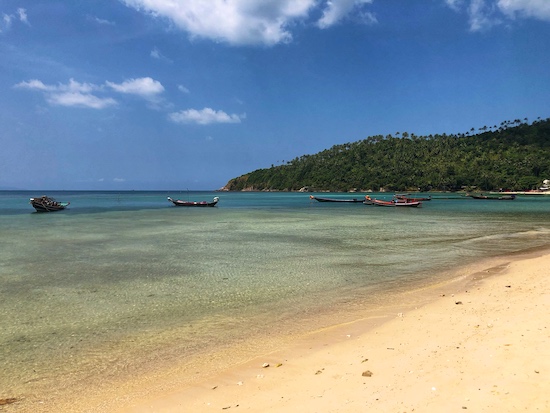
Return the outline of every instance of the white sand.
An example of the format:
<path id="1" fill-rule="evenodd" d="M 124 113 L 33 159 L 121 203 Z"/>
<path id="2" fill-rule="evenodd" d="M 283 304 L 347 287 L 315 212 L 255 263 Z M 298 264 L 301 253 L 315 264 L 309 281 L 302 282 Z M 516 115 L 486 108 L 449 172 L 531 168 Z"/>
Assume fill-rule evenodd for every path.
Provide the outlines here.
<path id="1" fill-rule="evenodd" d="M 478 278 L 458 291 L 456 283 L 438 291 L 432 302 L 419 308 L 395 314 L 390 322 L 362 321 L 334 327 L 312 335 L 298 342 L 292 347 L 261 357 L 171 394 L 159 394 L 149 400 L 139 400 L 119 411 L 124 413 L 211 412 L 219 411 L 240 412 L 434 412 L 550 412 L 550 254 L 511 260 L 496 274 L 484 279 Z"/>

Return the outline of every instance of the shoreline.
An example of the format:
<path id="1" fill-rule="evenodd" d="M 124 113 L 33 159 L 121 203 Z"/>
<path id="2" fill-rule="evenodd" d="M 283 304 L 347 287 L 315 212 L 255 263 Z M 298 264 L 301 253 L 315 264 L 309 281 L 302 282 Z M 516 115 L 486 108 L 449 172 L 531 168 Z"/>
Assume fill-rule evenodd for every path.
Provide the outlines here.
<path id="1" fill-rule="evenodd" d="M 178 389 L 156 386 L 155 393 L 128 401 L 116 413 L 139 413 L 185 411 L 201 412 L 227 410 L 258 412 L 354 412 L 370 408 L 379 411 L 461 411 L 467 409 L 478 411 L 548 411 L 550 407 L 550 341 L 549 316 L 542 306 L 550 304 L 550 251 L 546 249 L 486 260 L 470 268 L 471 273 L 458 275 L 448 282 L 401 294 L 406 301 L 386 307 L 382 313 L 373 312 L 366 318 L 322 329 L 295 340 L 287 347 L 262 355 Z"/>
<path id="2" fill-rule="evenodd" d="M 278 329 L 272 333 L 268 330 L 267 341 L 245 339 L 235 347 L 225 348 L 216 353 L 206 353 L 193 361 L 181 360 L 166 369 L 150 364 L 151 370 L 125 381 L 107 377 L 105 382 L 97 387 L 90 383 L 86 393 L 54 389 L 49 401 L 27 403 L 24 396 L 12 404 L 0 406 L 0 410 L 8 412 L 48 411 L 83 413 L 156 413 L 180 411 L 204 412 L 226 410 L 257 412 L 355 412 L 370 408 L 376 411 L 449 411 L 449 405 L 443 404 L 427 410 L 427 404 L 413 404 L 423 389 L 417 387 L 431 377 L 441 377 L 441 368 L 449 370 L 442 358 L 456 362 L 456 355 L 467 361 L 472 351 L 479 352 L 489 344 L 481 339 L 468 347 L 455 344 L 463 339 L 472 342 L 477 336 L 489 338 L 489 333 L 497 332 L 498 323 L 477 321 L 477 326 L 465 328 L 463 324 L 474 316 L 497 314 L 493 318 L 509 318 L 521 327 L 532 321 L 530 315 L 533 311 L 542 323 L 540 342 L 531 341 L 513 347 L 513 336 L 504 348 L 510 358 L 502 361 L 505 367 L 512 361 L 518 370 L 526 359 L 526 350 L 530 359 L 549 360 L 540 363 L 536 377 L 540 382 L 530 382 L 533 387 L 542 388 L 542 394 L 550 393 L 550 362 L 548 322 L 550 318 L 539 303 L 538 312 L 533 306 L 538 298 L 532 291 L 544 295 L 546 308 L 550 305 L 550 249 L 546 246 L 516 252 L 504 256 L 488 257 L 440 274 L 449 276 L 445 280 L 388 295 L 382 301 L 372 305 L 359 305 L 355 312 L 345 312 L 346 316 L 322 317 L 323 322 L 303 334 L 292 334 Z M 453 373 L 461 379 L 449 387 L 455 387 L 466 383 L 473 365 Z M 505 309 L 493 308 L 493 297 L 498 301 L 513 297 L 515 306 Z M 515 285 L 530 289 L 531 294 L 517 301 Z M 504 404 L 497 409 L 480 410 L 478 403 L 474 411 L 516 411 L 518 407 L 508 410 Z M 388 405 L 383 399 L 401 399 L 402 405 Z M 549 397 L 544 396 L 541 404 L 550 412 Z M 533 262 L 539 262 L 540 279 L 534 273 Z M 511 324 L 503 336 L 508 337 L 515 327 Z M 517 384 L 528 394 L 523 379 Z M 438 356 L 439 368 L 431 364 Z M 248 356 L 234 358 L 234 352 Z M 481 365 L 484 359 L 478 357 L 476 362 Z M 486 373 L 477 371 L 477 379 Z M 372 376 L 361 376 L 371 370 Z M 455 394 L 446 394 L 444 398 L 451 398 Z M 428 327 L 423 320 L 429 320 Z"/>

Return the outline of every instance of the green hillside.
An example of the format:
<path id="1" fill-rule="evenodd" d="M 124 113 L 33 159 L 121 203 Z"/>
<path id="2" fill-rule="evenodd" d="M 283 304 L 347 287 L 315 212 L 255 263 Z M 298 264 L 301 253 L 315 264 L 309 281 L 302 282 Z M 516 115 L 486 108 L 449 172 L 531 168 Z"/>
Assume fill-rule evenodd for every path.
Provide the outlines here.
<path id="1" fill-rule="evenodd" d="M 313 155 L 305 155 L 281 165 L 254 171 L 230 180 L 225 188 L 232 191 L 251 190 L 266 190 L 295 191 L 305 187 L 317 191 L 366 191 L 371 190 L 404 191 L 419 190 L 423 191 L 460 190 L 466 188 L 477 188 L 481 190 L 493 190 L 503 188 L 513 190 L 533 189 L 540 185 L 543 179 L 550 179 L 550 119 L 536 120 L 530 124 L 525 120 L 503 121 L 499 126 L 483 127 L 476 132 L 474 128 L 466 134 L 417 136 L 406 132 L 385 136 L 374 136 L 360 141 L 338 145 Z"/>

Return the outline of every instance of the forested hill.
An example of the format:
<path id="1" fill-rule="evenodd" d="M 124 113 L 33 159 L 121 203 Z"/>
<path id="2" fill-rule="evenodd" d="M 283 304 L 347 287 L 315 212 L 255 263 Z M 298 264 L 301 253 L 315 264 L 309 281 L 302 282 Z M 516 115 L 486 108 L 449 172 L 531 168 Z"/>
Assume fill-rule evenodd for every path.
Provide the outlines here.
<path id="1" fill-rule="evenodd" d="M 406 132 L 385 136 L 375 136 L 356 142 L 338 145 L 313 155 L 305 155 L 284 164 L 254 171 L 230 180 L 224 189 L 235 191 L 248 190 L 257 191 L 268 190 L 295 191 L 305 187 L 313 191 L 366 191 L 370 190 L 405 191 L 418 190 L 427 191 L 472 189 L 491 190 L 502 188 L 513 190 L 533 189 L 540 185 L 544 179 L 550 179 L 550 119 L 538 120 L 530 124 L 526 120 L 504 121 L 498 126 L 480 128 L 476 134 L 474 128 L 466 134 L 417 136 Z"/>

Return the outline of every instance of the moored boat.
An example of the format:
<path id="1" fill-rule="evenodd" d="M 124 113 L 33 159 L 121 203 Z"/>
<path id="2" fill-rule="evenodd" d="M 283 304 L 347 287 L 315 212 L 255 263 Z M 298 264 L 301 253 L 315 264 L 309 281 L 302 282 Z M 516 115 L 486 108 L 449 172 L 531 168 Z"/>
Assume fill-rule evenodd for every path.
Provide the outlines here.
<path id="1" fill-rule="evenodd" d="M 71 202 L 59 202 L 52 198 L 45 195 L 37 198 L 30 198 L 30 204 L 34 207 L 37 212 L 50 212 L 59 211 L 65 209 Z"/>
<path id="2" fill-rule="evenodd" d="M 330 198 L 318 197 L 311 195 L 310 194 L 310 199 L 315 200 L 319 202 L 330 202 L 351 203 L 363 203 L 364 200 L 360 198 L 345 199 L 335 198 Z"/>
<path id="3" fill-rule="evenodd" d="M 394 199 L 400 200 L 404 200 L 408 202 L 414 202 L 431 201 L 432 197 L 431 196 L 425 197 L 411 197 L 410 194 L 396 194 Z"/>
<path id="4" fill-rule="evenodd" d="M 193 207 L 212 207 L 216 206 L 219 200 L 219 197 L 214 197 L 212 201 L 211 202 L 205 201 L 198 201 L 200 202 L 191 201 L 175 200 L 170 197 L 166 198 L 176 206 Z"/>
<path id="5" fill-rule="evenodd" d="M 514 194 L 510 195 L 493 195 L 473 194 L 467 194 L 465 195 L 474 199 L 487 200 L 513 200 L 517 197 Z"/>
<path id="6" fill-rule="evenodd" d="M 364 203 L 370 205 L 389 207 L 421 207 L 423 202 L 417 201 L 412 201 L 393 199 L 389 201 L 383 200 L 379 200 L 374 198 L 370 198 L 370 196 L 366 196 Z"/>

